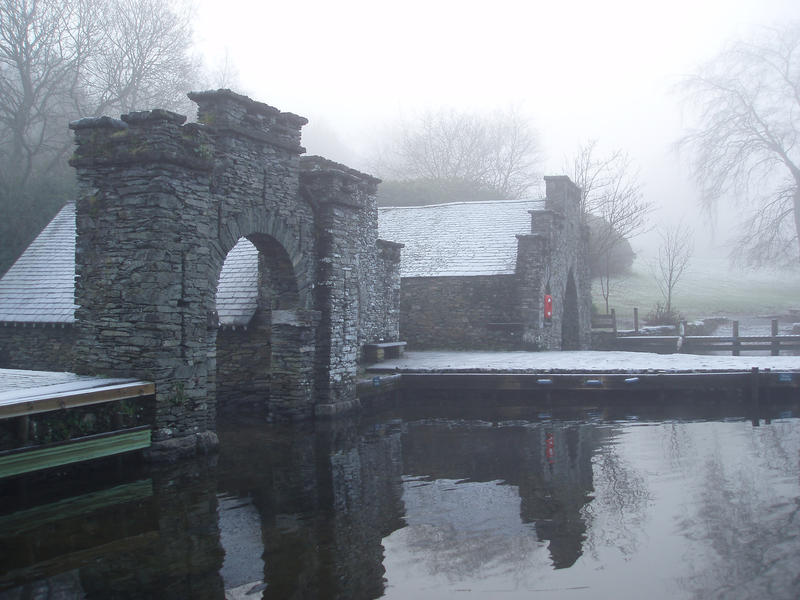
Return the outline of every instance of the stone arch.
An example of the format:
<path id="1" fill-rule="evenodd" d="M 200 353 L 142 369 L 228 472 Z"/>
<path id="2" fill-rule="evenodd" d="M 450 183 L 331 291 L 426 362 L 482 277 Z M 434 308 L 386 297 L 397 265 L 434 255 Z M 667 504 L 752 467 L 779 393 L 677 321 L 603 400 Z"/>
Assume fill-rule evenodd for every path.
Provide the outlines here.
<path id="1" fill-rule="evenodd" d="M 313 236 L 303 233 L 301 226 L 292 227 L 284 220 L 267 211 L 243 213 L 232 219 L 221 230 L 219 249 L 227 247 L 236 235 L 240 234 L 221 267 L 217 287 L 217 309 L 220 319 L 220 328 L 216 342 L 218 410 L 229 414 L 244 411 L 261 413 L 271 420 L 309 417 L 313 412 L 313 372 L 315 357 L 316 320 L 312 311 L 313 269 Z M 247 263 L 244 268 L 249 269 L 241 278 L 242 289 L 235 290 L 234 306 L 240 305 L 238 327 L 229 316 L 220 311 L 222 276 L 231 259 Z"/>
<path id="2" fill-rule="evenodd" d="M 258 248 L 260 253 L 280 259 L 275 265 L 283 274 L 283 280 L 288 283 L 293 278 L 297 296 L 295 308 L 312 309 L 314 305 L 313 293 L 315 276 L 314 267 L 314 258 L 315 254 L 313 228 L 313 214 L 308 206 L 303 220 L 296 219 L 294 224 L 271 211 L 259 206 L 260 210 L 247 210 L 225 219 L 225 223 L 219 228 L 219 238 L 216 250 L 220 267 L 230 251 L 241 238 L 246 238 Z M 291 275 L 288 268 L 291 264 Z"/>
<path id="3" fill-rule="evenodd" d="M 580 349 L 580 326 L 577 289 L 572 267 L 570 268 L 567 277 L 563 299 L 564 304 L 561 323 L 561 350 L 576 350 Z"/>
<path id="4" fill-rule="evenodd" d="M 268 409 L 272 416 L 291 419 L 333 415 L 358 406 L 355 390 L 361 332 L 375 327 L 377 311 L 359 313 L 353 305 L 352 282 L 364 277 L 374 282 L 379 269 L 387 269 L 387 285 L 399 286 L 398 257 L 385 261 L 376 253 L 377 215 L 375 201 L 378 179 L 320 158 L 301 162 L 301 129 L 307 120 L 224 89 L 189 94 L 198 105 L 198 122 L 185 124 L 185 116 L 160 110 L 123 115 L 122 119 L 92 118 L 72 122 L 77 148 L 70 162 L 76 169 L 81 193 L 76 204 L 76 371 L 147 379 L 157 384 L 152 438 L 157 445 L 189 451 L 213 441 L 216 418 L 216 366 L 219 325 L 215 312 L 217 283 L 225 260 L 240 238 L 247 237 L 261 255 L 261 265 L 278 293 L 260 306 L 269 317 L 270 372 Z M 396 332 L 396 323 L 380 327 Z"/>

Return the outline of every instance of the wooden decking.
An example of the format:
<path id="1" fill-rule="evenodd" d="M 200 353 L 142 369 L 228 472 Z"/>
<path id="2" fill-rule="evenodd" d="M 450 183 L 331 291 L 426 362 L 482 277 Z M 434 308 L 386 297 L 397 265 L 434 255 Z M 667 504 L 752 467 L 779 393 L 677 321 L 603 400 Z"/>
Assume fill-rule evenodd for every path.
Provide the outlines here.
<path id="1" fill-rule="evenodd" d="M 509 390 L 579 390 L 640 391 L 723 389 L 748 389 L 752 386 L 774 389 L 800 389 L 800 357 L 764 356 L 740 357 L 720 356 L 666 355 L 625 352 L 576 351 L 572 352 L 409 352 L 402 358 L 371 365 L 365 370 L 373 379 L 368 383 L 377 390 L 387 386 L 386 376 L 392 377 L 391 386 L 403 388 Z M 370 391 L 365 384 L 360 390 Z"/>
<path id="2" fill-rule="evenodd" d="M 26 424 L 29 416 L 53 411 L 93 405 L 127 399 L 151 396 L 155 393 L 155 385 L 150 382 L 132 379 L 90 377 L 67 373 L 0 369 L 0 420 L 16 419 Z M 149 425 L 97 434 L 44 445 L 28 445 L 0 452 L 0 478 L 146 448 L 150 446 L 151 434 Z"/>
<path id="3" fill-rule="evenodd" d="M 104 378 L 82 376 L 70 373 L 0 369 L 0 419 L 16 417 L 67 408 L 151 395 L 156 392 L 154 383 L 134 379 Z"/>

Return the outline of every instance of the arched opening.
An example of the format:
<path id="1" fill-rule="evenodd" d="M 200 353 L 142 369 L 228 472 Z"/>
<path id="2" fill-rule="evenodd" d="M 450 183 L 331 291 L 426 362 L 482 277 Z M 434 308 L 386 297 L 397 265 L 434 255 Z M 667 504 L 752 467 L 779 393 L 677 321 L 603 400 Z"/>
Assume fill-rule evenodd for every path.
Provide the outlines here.
<path id="1" fill-rule="evenodd" d="M 564 296 L 564 307 L 562 317 L 562 341 L 561 346 L 562 350 L 578 350 L 580 346 L 579 324 L 578 303 L 577 291 L 572 269 L 569 270 Z"/>
<path id="2" fill-rule="evenodd" d="M 219 322 L 216 347 L 216 383 L 218 412 L 229 415 L 244 412 L 270 415 L 272 407 L 286 389 L 294 387 L 285 380 L 301 374 L 302 366 L 291 359 L 299 350 L 295 328 L 285 326 L 288 320 L 293 326 L 296 322 L 294 316 L 299 303 L 298 287 L 292 262 L 287 252 L 275 238 L 265 234 L 253 234 L 239 239 L 227 255 L 221 269 L 216 294 L 216 311 Z"/>

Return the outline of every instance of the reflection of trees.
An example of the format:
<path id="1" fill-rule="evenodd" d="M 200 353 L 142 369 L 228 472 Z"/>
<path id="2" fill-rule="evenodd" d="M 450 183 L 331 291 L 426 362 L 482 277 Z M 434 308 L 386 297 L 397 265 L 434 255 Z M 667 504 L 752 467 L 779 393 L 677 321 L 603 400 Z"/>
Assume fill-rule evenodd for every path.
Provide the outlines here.
<path id="1" fill-rule="evenodd" d="M 441 479 L 431 481 L 409 477 L 405 482 L 404 498 L 407 510 L 408 527 L 394 535 L 402 535 L 402 542 L 410 553 L 418 558 L 424 557 L 425 568 L 429 573 L 444 575 L 451 582 L 477 576 L 486 571 L 511 577 L 516 573 L 523 573 L 533 561 L 533 555 L 541 545 L 533 528 L 520 522 L 519 511 L 520 500 L 516 486 L 504 485 L 501 481 L 469 482 Z"/>
<path id="2" fill-rule="evenodd" d="M 696 492 L 700 510 L 680 522 L 681 532 L 699 546 L 692 565 L 693 571 L 684 583 L 695 598 L 747 599 L 752 598 L 800 598 L 800 576 L 798 572 L 798 557 L 800 553 L 800 500 L 797 495 L 797 458 L 800 453 L 800 437 L 795 423 L 778 423 L 750 431 L 745 459 L 737 464 L 728 437 L 724 447 L 716 440 L 701 468 Z"/>
<path id="3" fill-rule="evenodd" d="M 585 506 L 583 513 L 589 525 L 589 535 L 586 543 L 591 552 L 596 554 L 600 547 L 615 547 L 626 557 L 630 557 L 635 553 L 643 523 L 646 517 L 645 511 L 652 499 L 644 478 L 619 452 L 619 443 L 613 437 L 609 442 L 603 445 L 593 458 L 593 466 L 595 497 L 593 502 Z M 617 436 L 623 435 L 617 431 Z"/>

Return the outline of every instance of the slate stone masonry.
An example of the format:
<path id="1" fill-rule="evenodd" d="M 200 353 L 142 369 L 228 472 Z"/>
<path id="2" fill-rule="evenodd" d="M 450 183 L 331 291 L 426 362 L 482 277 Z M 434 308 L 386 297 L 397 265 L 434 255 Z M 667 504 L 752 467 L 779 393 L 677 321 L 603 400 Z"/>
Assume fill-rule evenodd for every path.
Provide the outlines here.
<path id="1" fill-rule="evenodd" d="M 580 190 L 567 176 L 546 177 L 546 198 L 543 208 L 530 211 L 530 233 L 517 236 L 516 266 L 513 273 L 485 275 L 447 275 L 402 277 L 400 333 L 410 349 L 519 349 L 538 350 L 587 349 L 590 344 L 591 299 L 588 266 L 588 232 L 580 217 Z M 545 319 L 544 298 L 547 293 L 554 299 L 552 319 Z"/>
<path id="2" fill-rule="evenodd" d="M 268 413 L 271 419 L 297 419 L 331 415 L 357 406 L 355 376 L 363 342 L 377 338 L 397 338 L 399 245 L 377 242 L 376 178 L 317 157 L 301 160 L 300 130 L 307 120 L 226 90 L 189 94 L 198 105 L 198 123 L 184 124 L 184 116 L 160 110 L 128 114 L 118 120 L 105 117 L 72 122 L 77 149 L 70 163 L 77 169 L 80 191 L 77 206 L 75 371 L 142 378 L 157 382 L 154 442 L 185 448 L 208 445 L 207 432 L 215 431 L 218 324 L 215 311 L 215 289 L 225 256 L 241 237 L 247 237 L 261 252 L 266 299 L 258 301 L 265 346 L 269 346 L 269 374 L 265 377 L 263 363 L 256 364 L 254 378 L 269 381 Z M 235 354 L 227 337 L 225 352 Z"/>
<path id="3" fill-rule="evenodd" d="M 52 371 L 69 371 L 72 366 L 72 351 L 76 338 L 76 332 L 73 324 L 58 324 L 33 326 L 29 324 L 1 324 L 0 329 L 0 368 Z"/>

